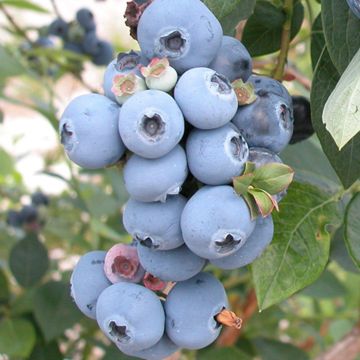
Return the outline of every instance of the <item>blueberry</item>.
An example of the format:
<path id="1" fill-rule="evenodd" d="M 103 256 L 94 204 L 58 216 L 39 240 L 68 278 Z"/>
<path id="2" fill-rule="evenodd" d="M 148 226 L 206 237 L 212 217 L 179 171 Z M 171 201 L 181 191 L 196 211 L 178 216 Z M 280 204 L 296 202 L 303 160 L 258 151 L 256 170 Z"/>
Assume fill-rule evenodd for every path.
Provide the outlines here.
<path id="1" fill-rule="evenodd" d="M 140 264 L 136 247 L 135 245 L 131 245 L 125 244 L 120 243 L 113 246 L 107 251 L 105 259 L 104 270 L 107 277 L 112 283 L 116 283 L 121 281 L 137 283 L 141 281 L 144 278 L 145 272 Z"/>
<path id="2" fill-rule="evenodd" d="M 39 213 L 36 207 L 32 205 L 25 205 L 27 206 L 23 206 L 19 213 L 19 215 L 23 223 L 28 224 L 30 224 L 38 221 L 39 215 Z"/>
<path id="3" fill-rule="evenodd" d="M 9 210 L 7 213 L 6 222 L 9 226 L 14 227 L 21 227 L 23 223 L 23 219 L 19 212 L 14 210 Z"/>
<path id="4" fill-rule="evenodd" d="M 255 228 L 249 237 L 244 245 L 239 250 L 232 254 L 226 257 L 219 259 L 211 260 L 211 263 L 217 267 L 227 270 L 235 269 L 246 266 L 251 263 L 260 256 L 273 239 L 274 230 L 274 226 L 273 221 L 271 215 L 265 218 L 257 217 Z"/>
<path id="5" fill-rule="evenodd" d="M 175 147 L 181 139 L 184 133 L 184 119 L 181 111 L 173 98 L 166 93 L 156 90 L 147 90 L 136 93 L 124 103 L 120 110 L 119 125 L 119 131 L 122 139 L 126 147 L 138 155 L 148 159 L 158 158 L 165 155 Z"/>
<path id="6" fill-rule="evenodd" d="M 207 346 L 216 340 L 221 330 L 221 328 L 215 319 L 215 316 L 228 306 L 227 297 L 223 286 L 219 280 L 209 273 L 202 272 L 190 279 L 176 284 L 170 292 L 165 302 L 166 322 L 166 331 L 169 337 L 176 345 L 189 349 L 199 349 Z"/>
<path id="7" fill-rule="evenodd" d="M 202 270 L 206 264 L 206 260 L 196 255 L 188 249 L 186 245 L 177 248 L 172 250 L 158 250 L 147 247 L 146 243 L 139 243 L 137 247 L 140 261 L 145 270 L 149 272 L 153 275 L 164 281 L 174 281 L 174 282 L 187 280 L 202 271 Z"/>
<path id="8" fill-rule="evenodd" d="M 360 0 L 347 0 L 348 5 L 351 10 L 355 16 L 359 18 L 360 20 Z"/>
<path id="9" fill-rule="evenodd" d="M 126 53 L 124 52 L 118 54 L 117 58 L 110 62 L 104 74 L 103 83 L 103 87 L 105 95 L 112 100 L 116 102 L 115 96 L 111 90 L 113 83 L 113 79 L 115 75 L 122 74 L 127 74 L 132 72 L 141 77 L 140 66 L 143 65 L 147 65 L 148 61 L 138 52 L 132 50 Z"/>
<path id="10" fill-rule="evenodd" d="M 294 129 L 290 144 L 294 144 L 298 142 L 302 141 L 308 138 L 315 133 L 312 125 L 311 116 L 311 112 L 310 103 L 308 99 L 302 96 L 292 96 L 293 103 L 294 121 Z"/>
<path id="11" fill-rule="evenodd" d="M 253 230 L 256 222 L 251 220 L 251 215 L 246 203 L 241 196 L 238 195 L 231 186 L 205 186 L 196 192 L 187 203 L 182 214 L 181 221 L 181 227 L 185 243 L 194 253 L 201 257 L 208 259 L 215 259 L 227 256 L 235 252 L 242 247 Z"/>
<path id="12" fill-rule="evenodd" d="M 93 13 L 88 9 L 84 8 L 81 9 L 76 12 L 76 18 L 79 23 L 83 28 L 86 31 L 91 31 L 95 30 L 96 26 Z"/>
<path id="13" fill-rule="evenodd" d="M 165 333 L 160 340 L 160 341 L 151 347 L 142 351 L 128 352 L 123 351 L 122 347 L 119 345 L 119 349 L 127 355 L 142 359 L 151 360 L 155 360 L 164 359 L 168 357 L 172 354 L 179 350 L 179 347 L 173 343 Z"/>
<path id="14" fill-rule="evenodd" d="M 83 54 L 84 51 L 82 46 L 80 44 L 69 42 L 65 42 L 63 48 L 66 50 L 71 51 L 78 54 Z"/>
<path id="15" fill-rule="evenodd" d="M 229 36 L 223 36 L 222 43 L 220 48 L 216 56 L 208 67 L 227 77 L 231 82 L 237 79 L 242 79 L 245 83 L 251 75 L 252 69 L 252 61 L 251 57 L 249 53 L 243 44 L 237 39 L 233 37 Z"/>
<path id="16" fill-rule="evenodd" d="M 249 105 L 240 106 L 233 120 L 232 120 L 244 137 L 250 147 L 264 147 L 276 153 L 281 152 L 288 144 L 291 138 L 293 131 L 293 113 L 292 104 L 277 95 L 270 93 L 266 93 L 263 95 L 259 95 L 255 101 Z"/>
<path id="17" fill-rule="evenodd" d="M 220 185 L 230 183 L 233 177 L 241 175 L 249 154 L 249 149 L 246 142 L 234 125 L 227 124 L 220 128 L 209 130 L 203 130 L 193 129 L 188 137 L 186 145 L 186 150 L 189 169 L 192 174 L 200 181 L 209 185 Z"/>
<path id="18" fill-rule="evenodd" d="M 104 334 L 125 352 L 131 353 L 149 348 L 156 344 L 163 336 L 165 317 L 162 305 L 156 294 L 142 286 L 131 283 L 120 282 L 110 286 L 102 292 L 98 299 L 96 310 L 96 317 L 99 325 Z"/>
<path id="19" fill-rule="evenodd" d="M 188 172 L 185 152 L 180 146 L 176 146 L 169 154 L 157 159 L 148 159 L 142 158 L 136 155 L 132 155 L 124 167 L 124 179 L 126 189 L 132 198 L 136 200 L 145 202 L 160 201 L 165 201 L 168 195 L 174 195 L 179 194 L 182 185 L 186 179 Z"/>
<path id="20" fill-rule="evenodd" d="M 57 18 L 50 24 L 48 32 L 51 35 L 57 36 L 62 38 L 66 38 L 68 32 L 69 26 L 67 22 L 60 18 Z"/>
<path id="21" fill-rule="evenodd" d="M 228 79 L 222 75 L 215 72 L 214 70 L 206 68 L 193 68 L 182 75 L 179 80 L 175 88 L 174 96 L 183 113 L 186 120 L 196 127 L 202 129 L 211 129 L 220 127 L 229 122 L 235 114 L 238 107 L 238 102 L 234 91 Z"/>
<path id="22" fill-rule="evenodd" d="M 31 200 L 33 205 L 36 206 L 48 206 L 49 204 L 49 197 L 42 192 L 41 191 L 37 191 L 31 195 Z"/>
<path id="23" fill-rule="evenodd" d="M 111 44 L 109 42 L 100 40 L 98 43 L 98 52 L 92 56 L 92 61 L 95 65 L 102 66 L 106 65 L 110 62 L 113 57 L 113 48 Z"/>
<path id="24" fill-rule="evenodd" d="M 96 309 L 98 297 L 104 289 L 111 285 L 110 281 L 106 278 L 104 270 L 104 261 L 106 253 L 105 251 L 91 251 L 82 256 L 75 267 L 71 277 L 71 294 L 78 308 L 87 316 L 93 319 L 96 319 Z"/>
<path id="25" fill-rule="evenodd" d="M 82 45 L 84 52 L 90 55 L 97 55 L 99 52 L 99 43 L 100 41 L 97 36 L 95 31 L 91 31 L 86 34 L 83 40 Z"/>
<path id="26" fill-rule="evenodd" d="M 263 76 L 253 75 L 247 80 L 254 85 L 255 90 L 256 94 L 260 96 L 264 96 L 269 93 L 280 97 L 284 99 L 288 105 L 291 105 L 292 99 L 289 93 L 285 87 L 278 81 L 269 77 Z"/>
<path id="27" fill-rule="evenodd" d="M 220 23 L 205 5 L 200 0 L 156 0 L 149 6 L 145 10 L 140 19 L 137 29 L 137 37 L 141 49 L 144 55 L 149 59 L 156 57 L 167 57 L 171 65 L 178 73 L 182 73 L 189 69 L 196 67 L 207 66 L 212 61 L 221 45 L 223 32 Z"/>
<path id="28" fill-rule="evenodd" d="M 130 199 L 125 206 L 123 217 L 123 221 L 126 231 L 130 233 L 132 237 L 143 243 L 147 246 L 155 249 L 164 250 L 173 249 L 180 246 L 184 243 L 181 232 L 180 223 L 181 214 L 186 203 L 186 199 L 180 195 L 168 197 L 164 203 L 157 202 L 155 203 L 146 203 Z"/>
<path id="29" fill-rule="evenodd" d="M 60 120 L 60 127 L 61 142 L 64 146 L 66 152 L 70 159 L 80 166 L 90 169 L 98 169 L 115 164 L 124 154 L 125 148 L 117 131 L 119 108 L 116 104 L 104 96 L 96 94 L 89 94 L 80 96 L 72 100 L 65 110 Z"/>
<path id="30" fill-rule="evenodd" d="M 40 37 L 36 40 L 35 45 L 36 45 L 40 47 L 47 48 L 53 48 L 55 44 L 54 43 L 50 38 L 46 37 Z"/>

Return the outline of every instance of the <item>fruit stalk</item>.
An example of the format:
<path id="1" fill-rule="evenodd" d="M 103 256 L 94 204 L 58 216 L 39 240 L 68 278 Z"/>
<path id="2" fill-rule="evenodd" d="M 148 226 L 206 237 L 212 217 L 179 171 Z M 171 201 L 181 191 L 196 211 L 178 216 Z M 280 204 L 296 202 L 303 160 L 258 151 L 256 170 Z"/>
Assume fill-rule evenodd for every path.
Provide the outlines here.
<path id="1" fill-rule="evenodd" d="M 274 70 L 273 74 L 273 78 L 280 81 L 282 80 L 285 66 L 290 45 L 291 37 L 291 27 L 293 11 L 293 0 L 285 0 L 284 3 L 283 10 L 285 14 L 285 21 L 283 25 L 281 40 L 280 52 L 278 58 L 277 64 Z"/>
<path id="2" fill-rule="evenodd" d="M 234 328 L 238 330 L 241 328 L 242 324 L 242 319 L 238 317 L 235 313 L 229 310 L 225 309 L 223 309 L 220 313 L 215 316 L 216 321 L 222 325 Z"/>

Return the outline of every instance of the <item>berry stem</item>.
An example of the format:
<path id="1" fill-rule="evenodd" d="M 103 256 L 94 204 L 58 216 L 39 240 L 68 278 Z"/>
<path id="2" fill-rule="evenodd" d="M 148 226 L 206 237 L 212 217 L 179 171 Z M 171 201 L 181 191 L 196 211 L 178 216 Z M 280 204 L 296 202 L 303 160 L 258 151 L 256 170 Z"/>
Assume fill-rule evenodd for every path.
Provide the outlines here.
<path id="1" fill-rule="evenodd" d="M 60 13 L 59 9 L 57 5 L 56 0 L 50 0 L 51 4 L 53 8 L 54 12 L 58 18 L 62 19 L 62 17 Z"/>
<path id="2" fill-rule="evenodd" d="M 293 11 L 293 0 L 284 0 L 283 10 L 285 14 L 285 21 L 283 25 L 282 31 L 281 42 L 280 52 L 277 60 L 277 64 L 274 70 L 273 74 L 273 78 L 280 81 L 282 80 L 288 53 L 290 45 L 291 37 L 291 27 Z"/>
<path id="3" fill-rule="evenodd" d="M 216 321 L 220 324 L 226 326 L 235 328 L 239 330 L 241 328 L 242 324 L 242 319 L 238 317 L 235 313 L 229 310 L 225 309 L 223 309 L 220 313 L 215 316 Z"/>
<path id="4" fill-rule="evenodd" d="M 30 39 L 26 33 L 16 22 L 10 13 L 9 13 L 4 5 L 0 4 L 0 9 L 3 13 L 5 17 L 6 17 L 8 21 L 16 31 L 18 33 L 23 37 L 30 43 L 32 43 L 31 39 Z"/>

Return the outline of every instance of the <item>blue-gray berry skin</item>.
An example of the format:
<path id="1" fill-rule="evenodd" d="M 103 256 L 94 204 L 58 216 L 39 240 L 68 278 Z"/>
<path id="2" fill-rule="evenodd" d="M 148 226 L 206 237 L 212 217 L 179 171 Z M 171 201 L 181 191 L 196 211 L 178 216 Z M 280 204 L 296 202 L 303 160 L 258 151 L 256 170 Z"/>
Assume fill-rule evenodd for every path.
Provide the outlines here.
<path id="1" fill-rule="evenodd" d="M 116 101 L 115 96 L 111 90 L 113 83 L 113 79 L 115 75 L 133 73 L 141 77 L 140 66 L 145 66 L 148 64 L 148 60 L 139 52 L 131 50 L 130 52 L 125 53 L 119 53 L 117 58 L 113 59 L 107 67 L 104 74 L 103 83 L 103 87 L 105 95 L 112 100 Z"/>
<path id="2" fill-rule="evenodd" d="M 82 45 L 84 52 L 90 55 L 95 55 L 99 53 L 99 49 L 98 47 L 100 39 L 98 38 L 95 31 L 91 31 L 86 34 L 83 40 Z"/>
<path id="3" fill-rule="evenodd" d="M 225 76 L 232 82 L 233 81 L 241 78 L 245 83 L 251 75 L 252 69 L 252 60 L 250 55 L 245 46 L 237 39 L 233 37 L 229 36 L 223 36 L 222 43 L 220 48 L 216 56 L 213 60 L 208 67 Z"/>
<path id="4" fill-rule="evenodd" d="M 167 358 L 178 350 L 180 348 L 170 340 L 168 336 L 164 333 L 162 337 L 159 342 L 158 342 L 153 346 L 147 349 L 141 351 L 131 352 L 125 352 L 120 345 L 119 347 L 120 351 L 121 351 L 127 355 L 142 359 L 149 360 L 159 360 Z"/>
<path id="5" fill-rule="evenodd" d="M 174 90 L 174 97 L 182 111 L 186 120 L 194 126 L 200 129 L 212 129 L 220 127 L 231 121 L 237 111 L 238 103 L 235 93 L 228 79 L 222 75 L 217 73 L 213 69 L 199 67 L 189 70 L 181 76 Z"/>
<path id="6" fill-rule="evenodd" d="M 140 262 L 146 271 L 164 281 L 174 281 L 174 282 L 187 280 L 202 271 L 202 270 L 206 264 L 206 260 L 196 255 L 188 249 L 186 245 L 177 248 L 172 250 L 163 250 L 151 249 L 144 244 L 138 243 L 137 249 Z"/>
<path id="7" fill-rule="evenodd" d="M 76 18 L 82 28 L 86 31 L 91 31 L 95 30 L 96 26 L 93 13 L 88 9 L 86 8 L 81 8 L 83 9 L 79 9 L 76 14 Z"/>
<path id="8" fill-rule="evenodd" d="M 88 94 L 79 96 L 72 100 L 65 110 L 60 120 L 59 130 L 60 130 L 61 141 L 69 158 L 79 166 L 90 169 L 98 169 L 115 164 L 123 155 L 125 151 L 124 145 L 117 130 L 119 113 L 119 107 L 113 102 L 104 96 L 96 94 Z"/>
<path id="9" fill-rule="evenodd" d="M 63 48 L 66 50 L 71 51 L 78 54 L 83 54 L 84 51 L 82 46 L 80 44 L 69 42 L 65 42 Z"/>
<path id="10" fill-rule="evenodd" d="M 227 270 L 235 269 L 246 266 L 251 263 L 262 254 L 273 238 L 274 231 L 274 227 L 273 220 L 270 214 L 267 218 L 257 217 L 255 228 L 247 240 L 243 247 L 242 247 L 232 255 L 219 259 L 211 260 L 211 263 L 217 267 Z"/>
<path id="11" fill-rule="evenodd" d="M 289 106 L 292 105 L 292 100 L 291 96 L 288 91 L 283 84 L 276 80 L 266 76 L 251 75 L 248 81 L 254 85 L 255 91 L 257 95 L 262 96 L 267 94 L 271 94 L 276 95 L 284 99 Z"/>
<path id="12" fill-rule="evenodd" d="M 271 93 L 267 93 L 261 96 L 258 95 L 257 99 L 251 105 L 240 106 L 235 116 L 232 121 L 240 131 L 250 147 L 264 147 L 276 153 L 280 152 L 289 144 L 293 131 L 293 113 L 292 104 L 277 95 Z"/>
<path id="13" fill-rule="evenodd" d="M 166 331 L 170 339 L 180 347 L 191 349 L 198 349 L 206 347 L 216 340 L 222 327 L 215 321 L 215 316 L 228 306 L 227 297 L 223 286 L 220 281 L 211 274 L 202 272 L 190 279 L 176 284 L 170 292 L 165 302 L 166 322 Z"/>
<path id="14" fill-rule="evenodd" d="M 66 37 L 68 32 L 69 26 L 67 22 L 60 18 L 56 18 L 49 26 L 48 34 L 56 36 L 63 38 L 65 38 Z"/>
<path id="15" fill-rule="evenodd" d="M 136 154 L 145 158 L 154 159 L 165 155 L 175 147 L 181 139 L 184 133 L 184 117 L 179 107 L 171 96 L 164 92 L 156 90 L 147 90 L 136 93 L 124 103 L 120 110 L 119 127 L 119 131 L 122 139 L 127 148 Z"/>
<path id="16" fill-rule="evenodd" d="M 360 0 L 347 0 L 348 5 L 351 10 L 355 16 L 359 18 L 360 20 Z"/>
<path id="17" fill-rule="evenodd" d="M 182 73 L 189 69 L 196 67 L 207 66 L 212 61 L 221 45 L 223 33 L 220 23 L 205 5 L 199 0 L 157 0 L 147 7 L 140 19 L 137 29 L 137 37 L 141 49 L 144 55 L 149 59 L 156 57 L 162 58 L 166 57 L 169 59 L 171 66 L 175 68 L 178 73 Z"/>
<path id="18" fill-rule="evenodd" d="M 253 148 L 250 148 L 248 161 L 252 162 L 255 164 L 255 168 L 258 168 L 269 163 L 278 163 L 283 164 L 283 162 L 279 156 L 275 153 L 265 148 L 255 147 L 251 147 Z M 286 189 L 281 192 L 275 195 L 276 202 L 280 202 L 286 194 Z"/>
<path id="19" fill-rule="evenodd" d="M 98 299 L 96 310 L 96 318 L 102 332 L 112 341 L 126 352 L 133 352 L 147 349 L 155 345 L 161 338 L 164 332 L 165 317 L 163 307 L 160 300 L 154 292 L 140 285 L 131 283 L 120 282 L 112 285 L 103 291 Z"/>
<path id="20" fill-rule="evenodd" d="M 70 282 L 71 282 L 71 295 L 80 311 L 90 318 L 96 319 L 96 306 L 98 298 L 102 292 L 104 290 L 112 284 L 107 278 L 104 271 L 104 260 L 106 255 L 106 251 L 91 251 L 81 257 L 73 271 Z"/>
<path id="21" fill-rule="evenodd" d="M 180 225 L 180 220 L 183 209 L 186 203 L 186 199 L 180 195 L 166 197 L 166 201 L 162 203 L 160 202 L 146 203 L 130 199 L 125 206 L 123 217 L 123 223 L 126 230 L 134 238 L 152 248 L 160 250 L 167 250 L 176 248 L 180 246 L 184 243 L 182 236 Z"/>
<path id="22" fill-rule="evenodd" d="M 92 62 L 96 65 L 101 66 L 107 65 L 111 60 L 113 57 L 113 50 L 114 52 L 112 45 L 107 41 L 100 40 L 97 45 L 98 50 L 96 54 L 94 54 L 92 58 Z"/>
<path id="23" fill-rule="evenodd" d="M 219 128 L 210 130 L 205 130 L 193 129 L 190 133 L 187 140 L 186 148 L 189 170 L 199 181 L 209 185 L 221 185 L 231 183 L 233 177 L 241 175 L 244 169 L 244 165 L 248 159 L 249 151 L 248 145 L 241 134 L 233 124 L 227 124 Z"/>
<path id="24" fill-rule="evenodd" d="M 171 152 L 160 158 L 156 159 L 146 159 L 133 154 L 124 166 L 124 175 L 125 187 L 132 198 L 139 201 L 148 202 L 159 201 L 164 202 L 168 195 L 178 195 L 188 174 L 187 164 L 185 151 L 178 144 Z"/>
<path id="25" fill-rule="evenodd" d="M 194 253 L 201 257 L 208 259 L 215 259 L 227 256 L 235 252 L 242 247 L 253 230 L 256 222 L 251 220 L 250 212 L 246 203 L 242 197 L 237 194 L 231 186 L 224 185 L 222 186 L 206 186 L 197 191 L 190 199 L 187 203 L 183 211 L 181 219 L 181 227 L 185 243 Z"/>

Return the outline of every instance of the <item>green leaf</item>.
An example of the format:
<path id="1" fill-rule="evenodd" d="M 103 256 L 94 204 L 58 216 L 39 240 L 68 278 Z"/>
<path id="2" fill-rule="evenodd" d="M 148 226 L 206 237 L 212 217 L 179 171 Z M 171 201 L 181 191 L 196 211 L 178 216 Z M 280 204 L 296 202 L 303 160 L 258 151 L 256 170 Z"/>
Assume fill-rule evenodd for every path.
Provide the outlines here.
<path id="1" fill-rule="evenodd" d="M 235 360 L 233 359 L 240 360 L 251 360 L 252 358 L 237 348 L 233 347 L 228 347 L 224 348 L 213 348 L 199 351 L 197 355 L 197 360 Z"/>
<path id="2" fill-rule="evenodd" d="M 234 35 L 235 29 L 238 24 L 241 20 L 247 19 L 254 11 L 255 4 L 256 0 L 221 0 L 223 1 L 215 0 L 204 0 L 204 2 L 215 15 L 222 25 L 223 29 L 225 35 Z"/>
<path id="3" fill-rule="evenodd" d="M 277 205 L 276 200 L 272 198 L 270 194 L 263 190 L 258 188 L 249 188 L 248 192 L 254 199 L 256 203 L 258 210 L 263 217 L 265 217 L 269 215 Z"/>
<path id="4" fill-rule="evenodd" d="M 24 287 L 30 287 L 37 283 L 45 274 L 49 266 L 49 261 L 46 247 L 39 241 L 36 235 L 32 234 L 15 244 L 10 253 L 9 264 L 11 271 L 19 284 Z"/>
<path id="5" fill-rule="evenodd" d="M 316 18 L 313 23 L 311 33 L 311 59 L 312 67 L 313 71 L 315 69 L 322 52 L 326 46 L 326 44 L 322 26 L 321 12 Z"/>
<path id="6" fill-rule="evenodd" d="M 63 360 L 64 358 L 59 349 L 58 345 L 55 340 L 51 342 L 46 344 L 41 342 L 38 342 L 34 348 L 28 360 Z"/>
<path id="7" fill-rule="evenodd" d="M 0 5 L 5 5 L 11 7 L 13 7 L 25 10 L 29 10 L 37 12 L 45 13 L 49 13 L 50 12 L 46 9 L 38 5 L 26 0 L 0 0 Z"/>
<path id="8" fill-rule="evenodd" d="M 340 150 L 360 131 L 360 74 L 359 70 L 360 66 L 360 48 L 342 75 L 335 88 L 329 97 L 325 105 L 323 112 L 323 121 L 327 129 L 330 133 L 338 146 Z"/>
<path id="9" fill-rule="evenodd" d="M 322 22 L 328 50 L 333 63 L 341 75 L 343 73 L 353 57 L 360 47 L 360 21 L 354 15 L 350 9 L 346 1 L 340 0 L 322 0 Z"/>
<path id="10" fill-rule="evenodd" d="M 259 338 L 255 338 L 253 342 L 262 360 L 308 360 L 309 358 L 307 354 L 302 350 L 298 348 L 291 344 L 284 343 L 271 339 Z"/>
<path id="11" fill-rule="evenodd" d="M 33 312 L 34 306 L 34 297 L 36 289 L 34 288 L 30 288 L 25 291 L 14 298 L 13 302 L 11 304 L 11 313 L 16 316 L 21 315 L 27 314 Z"/>
<path id="12" fill-rule="evenodd" d="M 343 297 L 346 292 L 346 289 L 338 279 L 331 271 L 325 270 L 318 280 L 303 290 L 300 294 L 303 295 L 308 296 L 319 299 L 330 298 Z"/>
<path id="13" fill-rule="evenodd" d="M 315 71 L 311 92 L 311 113 L 313 125 L 321 143 L 323 149 L 331 164 L 345 187 L 349 187 L 352 183 L 358 179 L 360 171 L 360 134 L 357 134 L 340 152 L 332 137 L 325 127 L 322 121 L 322 114 L 324 106 L 328 98 L 335 87 L 339 79 L 339 75 L 330 58 L 326 47 L 321 56 Z"/>
<path id="14" fill-rule="evenodd" d="M 0 268 L 0 304 L 8 302 L 10 296 L 10 292 L 9 287 L 8 280 L 4 271 Z"/>
<path id="15" fill-rule="evenodd" d="M 98 220 L 94 218 L 92 218 L 90 223 L 92 231 L 106 238 L 117 242 L 121 242 L 124 240 L 124 236 L 123 236 L 105 224 Z"/>
<path id="16" fill-rule="evenodd" d="M 235 190 L 237 194 L 242 195 L 246 194 L 248 190 L 248 189 L 252 182 L 254 178 L 254 176 L 251 172 L 247 174 L 236 177 L 233 178 L 233 185 Z"/>
<path id="17" fill-rule="evenodd" d="M 13 160 L 9 154 L 2 149 L 0 149 L 0 175 L 4 176 L 9 175 L 10 175 L 13 173 L 15 169 L 14 168 Z"/>
<path id="18" fill-rule="evenodd" d="M 4 82 L 6 78 L 20 75 L 26 72 L 28 72 L 27 71 L 17 59 L 11 54 L 2 46 L 0 46 L 0 84 Z"/>
<path id="19" fill-rule="evenodd" d="M 329 225 L 338 226 L 339 218 L 337 206 L 335 198 L 329 198 L 327 194 L 313 186 L 294 182 L 290 187 L 286 196 L 280 204 L 280 212 L 273 214 L 275 225 L 275 231 L 273 241 L 261 256 L 252 265 L 252 272 L 259 308 L 264 309 L 285 299 L 316 280 L 323 271 L 328 260 L 330 243 L 330 234 L 327 230 Z"/>
<path id="20" fill-rule="evenodd" d="M 36 339 L 36 335 L 35 330 L 32 324 L 28 321 L 20 318 L 16 319 L 7 318 L 0 321 L 0 353 L 5 354 L 11 357 L 27 357 L 31 352 L 34 346 Z"/>
<path id="21" fill-rule="evenodd" d="M 284 12 L 267 1 L 259 0 L 256 4 L 254 13 L 248 20 L 244 29 L 242 41 L 252 56 L 258 56 L 275 52 L 280 49 L 282 29 L 282 27 L 285 21 L 285 16 Z M 294 5 L 291 30 L 291 38 L 294 38 L 300 29 L 304 16 L 304 9 L 300 1 L 296 1 Z"/>
<path id="22" fill-rule="evenodd" d="M 360 232 L 360 193 L 356 194 L 348 205 L 346 212 L 345 221 L 345 239 L 348 250 L 351 257 L 359 269 L 360 267 Z"/>
<path id="23" fill-rule="evenodd" d="M 61 335 L 64 331 L 72 326 L 81 319 L 82 315 L 76 308 L 70 296 L 70 285 L 65 283 L 52 281 L 45 284 L 37 289 L 35 296 L 34 314 L 37 321 L 46 340 L 47 341 L 52 340 Z"/>
<path id="24" fill-rule="evenodd" d="M 294 171 L 288 165 L 279 163 L 269 163 L 257 168 L 254 172 L 254 179 L 252 185 L 265 191 L 272 195 L 279 193 L 287 188 L 291 183 L 293 179 L 294 175 Z"/>

